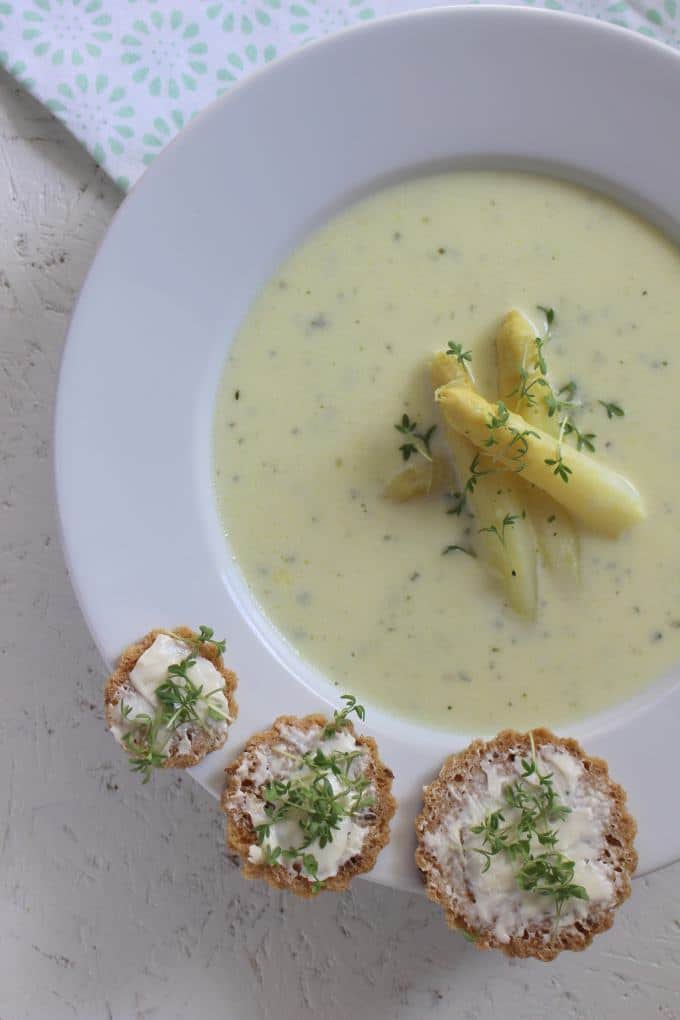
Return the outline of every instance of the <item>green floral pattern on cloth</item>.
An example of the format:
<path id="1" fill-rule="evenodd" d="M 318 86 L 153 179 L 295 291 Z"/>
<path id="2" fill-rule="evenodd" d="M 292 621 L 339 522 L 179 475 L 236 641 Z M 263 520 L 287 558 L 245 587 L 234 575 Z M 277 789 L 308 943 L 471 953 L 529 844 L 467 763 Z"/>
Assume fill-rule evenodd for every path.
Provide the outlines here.
<path id="1" fill-rule="evenodd" d="M 197 92 L 199 78 L 209 70 L 206 61 L 208 46 L 200 37 L 201 27 L 196 20 L 187 19 L 181 10 L 175 8 L 167 12 L 157 9 L 151 11 L 147 18 L 135 19 L 131 31 L 122 37 L 123 50 L 121 60 L 123 65 L 132 68 L 131 78 L 135 86 L 146 88 L 151 97 L 167 98 L 176 102 L 184 94 Z"/>
<path id="2" fill-rule="evenodd" d="M 96 60 L 102 57 L 104 46 L 112 41 L 113 35 L 110 28 L 112 18 L 103 8 L 102 0 L 77 1 L 65 0 L 32 0 L 31 4 L 23 5 L 21 39 L 27 46 L 26 59 L 35 58 L 43 59 L 55 66 L 66 62 L 77 68 L 89 60 Z"/>
<path id="3" fill-rule="evenodd" d="M 462 0 L 197 0 L 0 0 L 0 65 L 55 113 L 121 187 L 126 189 L 197 112 L 251 72 L 303 44 L 346 27 L 410 9 L 452 5 Z M 505 0 L 592 16 L 680 47 L 680 0 Z"/>

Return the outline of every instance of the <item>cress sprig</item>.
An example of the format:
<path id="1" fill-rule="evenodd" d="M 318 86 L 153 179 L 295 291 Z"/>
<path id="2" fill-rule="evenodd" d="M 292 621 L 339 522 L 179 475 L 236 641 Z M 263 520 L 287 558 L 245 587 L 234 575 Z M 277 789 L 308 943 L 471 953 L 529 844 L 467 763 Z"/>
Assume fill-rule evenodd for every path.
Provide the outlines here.
<path id="1" fill-rule="evenodd" d="M 562 447 L 562 440 L 569 423 L 568 418 L 565 417 L 562 421 L 556 447 L 556 452 L 554 458 L 545 458 L 544 463 L 548 466 L 553 468 L 553 474 L 561 478 L 562 482 L 569 483 L 569 477 L 573 472 L 571 468 L 564 462 Z"/>
<path id="2" fill-rule="evenodd" d="M 446 353 L 449 357 L 454 357 L 460 366 L 469 374 L 470 372 L 468 365 L 472 360 L 472 355 L 471 351 L 465 351 L 462 344 L 449 341 Z"/>
<path id="3" fill-rule="evenodd" d="M 298 861 L 301 869 L 311 880 L 311 889 L 315 893 L 324 888 L 324 882 L 318 879 L 318 859 L 308 849 L 316 843 L 322 849 L 332 841 L 334 833 L 344 818 L 354 816 L 375 803 L 369 788 L 372 780 L 354 767 L 365 752 L 359 749 L 349 752 L 334 750 L 329 753 L 318 747 L 300 756 L 298 772 L 288 779 L 273 779 L 263 787 L 266 821 L 254 827 L 258 843 L 262 847 L 264 864 L 271 866 L 291 861 Z M 352 712 L 363 721 L 366 712 L 353 695 L 342 695 L 346 707 L 334 712 L 333 718 L 321 731 L 321 740 L 327 740 L 347 726 Z M 299 845 L 292 847 L 271 846 L 266 842 L 277 822 L 294 819 L 300 829 L 302 838 Z"/>
<path id="4" fill-rule="evenodd" d="M 349 721 L 349 716 L 354 713 L 361 721 L 365 721 L 365 710 L 364 706 L 358 703 L 356 698 L 350 694 L 343 694 L 340 699 L 345 702 L 345 706 L 340 710 L 334 710 L 333 716 L 332 720 L 325 725 L 323 732 L 323 738 L 327 739 L 335 734 L 348 725 Z"/>
<path id="5" fill-rule="evenodd" d="M 549 418 L 560 415 L 562 412 L 571 408 L 577 408 L 581 406 L 581 402 L 575 399 L 575 395 L 577 390 L 577 385 L 573 380 L 558 389 L 556 394 L 551 387 L 549 393 L 544 399 Z"/>
<path id="6" fill-rule="evenodd" d="M 561 802 L 553 786 L 552 774 L 539 772 L 532 736 L 532 759 L 521 761 L 522 776 L 504 788 L 503 795 L 505 807 L 489 813 L 481 824 L 471 827 L 471 832 L 482 837 L 482 846 L 473 849 L 484 858 L 482 874 L 491 868 L 494 857 L 503 853 L 512 864 L 518 889 L 550 898 L 555 906 L 555 927 L 557 927 L 565 905 L 570 899 L 589 899 L 585 887 L 574 883 L 575 862 L 558 850 L 559 832 L 558 826 L 571 813 L 571 809 Z M 518 813 L 514 819 L 506 823 L 504 811 L 509 809 Z M 538 782 L 528 782 L 533 775 Z"/>
<path id="7" fill-rule="evenodd" d="M 605 410 L 607 414 L 607 418 L 610 419 L 617 417 L 623 417 L 625 414 L 624 410 L 616 403 L 599 400 L 597 401 Z"/>
<path id="8" fill-rule="evenodd" d="M 547 340 L 551 338 L 552 326 L 555 320 L 555 312 L 553 308 L 540 305 L 536 305 L 538 310 L 544 313 L 546 320 L 546 330 L 545 339 Z"/>
<path id="9" fill-rule="evenodd" d="M 507 424 L 509 417 L 509 410 L 503 401 L 498 401 L 495 410 L 486 426 L 489 431 L 489 435 L 484 443 L 484 447 L 491 447 L 498 444 L 498 440 L 496 436 L 496 432 Z"/>
<path id="10" fill-rule="evenodd" d="M 456 551 L 464 553 L 474 559 L 476 555 L 475 551 L 457 544 L 449 544 L 442 551 L 442 555 L 447 555 Z"/>
<path id="11" fill-rule="evenodd" d="M 221 640 L 215 639 L 213 629 L 204 625 L 200 625 L 198 633 L 193 633 L 187 637 L 172 631 L 167 631 L 168 635 L 183 643 L 188 645 L 193 648 L 195 652 L 199 651 L 202 644 L 212 645 L 216 653 L 220 655 L 224 654 L 226 650 L 226 640 Z"/>
<path id="12" fill-rule="evenodd" d="M 461 491 L 452 493 L 456 501 L 453 506 L 447 510 L 447 514 L 460 515 L 467 501 L 467 496 L 473 494 L 479 478 L 492 472 L 496 469 L 492 468 L 485 469 L 480 467 L 480 454 L 476 453 L 469 467 L 469 475 Z"/>
<path id="13" fill-rule="evenodd" d="M 160 768 L 167 757 L 163 750 L 156 746 L 160 723 L 159 719 L 144 713 L 137 714 L 133 721 L 129 719 L 133 707 L 126 704 L 121 700 L 120 707 L 121 717 L 132 724 L 132 728 L 122 736 L 122 743 L 129 756 L 129 763 L 132 771 L 140 773 L 144 784 L 148 783 L 154 768 Z"/>
<path id="14" fill-rule="evenodd" d="M 537 375 L 533 380 L 529 381 L 531 373 L 521 365 L 518 369 L 519 377 L 519 382 L 517 387 L 512 392 L 509 396 L 517 396 L 519 403 L 525 403 L 527 407 L 532 407 L 537 404 L 538 398 L 533 391 L 535 387 L 541 387 L 550 389 L 550 385 L 547 380 L 543 375 Z M 543 365 L 542 371 L 548 370 L 543 357 L 539 350 L 539 360 L 536 366 Z"/>
<path id="15" fill-rule="evenodd" d="M 410 419 L 408 413 L 403 413 L 401 421 L 395 424 L 395 429 L 410 440 L 398 446 L 404 461 L 408 461 L 412 455 L 419 454 L 429 461 L 432 460 L 430 445 L 433 436 L 437 429 L 437 425 L 432 425 L 424 432 L 418 432 L 418 422 Z M 419 440 L 422 446 L 418 446 L 412 440 Z"/>
<path id="16" fill-rule="evenodd" d="M 505 533 L 507 528 L 513 526 L 519 518 L 519 515 L 506 514 L 503 520 L 500 529 L 496 524 L 486 527 L 480 528 L 478 533 L 488 533 L 495 534 L 502 546 L 505 546 Z"/>
<path id="17" fill-rule="evenodd" d="M 567 420 L 565 424 L 564 433 L 566 435 L 574 434 L 578 452 L 584 448 L 591 452 L 595 452 L 594 440 L 596 439 L 596 434 L 592 433 L 581 432 L 571 421 Z"/>
<path id="18" fill-rule="evenodd" d="M 197 709 L 201 701 L 207 703 L 206 716 L 215 721 L 223 721 L 228 718 L 223 712 L 210 703 L 210 699 L 223 688 L 216 688 L 207 692 L 203 692 L 203 686 L 193 682 L 188 675 L 188 671 L 196 664 L 196 656 L 190 655 L 177 664 L 169 666 L 166 680 L 154 690 L 161 707 L 161 721 L 164 728 L 173 730 L 184 723 L 197 722 L 202 725 Z"/>

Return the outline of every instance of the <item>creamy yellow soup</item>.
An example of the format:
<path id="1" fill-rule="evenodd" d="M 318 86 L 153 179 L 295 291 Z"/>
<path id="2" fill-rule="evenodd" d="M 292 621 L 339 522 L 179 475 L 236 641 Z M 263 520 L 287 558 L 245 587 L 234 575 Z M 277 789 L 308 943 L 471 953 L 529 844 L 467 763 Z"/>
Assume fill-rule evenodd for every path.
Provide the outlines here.
<path id="1" fill-rule="evenodd" d="M 214 440 L 215 489 L 225 533 L 253 597 L 293 647 L 341 689 L 414 721 L 467 732 L 492 732 L 504 725 L 564 724 L 619 702 L 653 681 L 680 659 L 680 349 L 680 252 L 664 236 L 633 214 L 600 195 L 563 182 L 531 175 L 476 171 L 421 178 L 382 191 L 343 212 L 306 241 L 278 270 L 254 303 L 228 355 L 216 410 Z M 406 412 L 424 428 L 440 422 L 426 371 L 429 357 L 453 340 L 469 350 L 482 393 L 496 398 L 493 337 L 503 312 L 517 306 L 543 327 L 537 305 L 555 308 L 556 317 L 546 357 L 555 387 L 575 380 L 583 406 L 573 412 L 580 431 L 595 434 L 596 458 L 631 478 L 644 497 L 648 518 L 615 540 L 581 532 L 581 582 L 575 587 L 540 566 L 537 618 L 524 620 L 509 608 L 499 583 L 475 558 L 442 552 L 450 544 L 473 548 L 480 521 L 452 514 L 449 494 L 397 506 L 384 498 L 384 487 L 403 466 L 396 424 Z M 600 401 L 617 404 L 625 413 L 609 418 Z M 443 442 L 441 423 L 433 444 Z"/>

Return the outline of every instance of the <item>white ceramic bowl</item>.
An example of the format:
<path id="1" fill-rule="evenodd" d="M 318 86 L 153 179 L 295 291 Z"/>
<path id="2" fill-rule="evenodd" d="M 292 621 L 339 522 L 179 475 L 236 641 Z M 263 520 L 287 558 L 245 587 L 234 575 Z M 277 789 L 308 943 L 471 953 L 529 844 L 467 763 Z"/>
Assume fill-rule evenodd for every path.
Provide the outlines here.
<path id="1" fill-rule="evenodd" d="M 214 624 L 229 640 L 228 661 L 240 674 L 240 714 L 226 747 L 193 771 L 196 779 L 218 796 L 224 766 L 252 732 L 268 725 L 279 712 L 306 713 L 337 699 L 330 685 L 296 657 L 254 605 L 222 536 L 211 485 L 211 432 L 214 397 L 226 351 L 257 290 L 292 247 L 337 209 L 383 183 L 433 168 L 485 166 L 534 169 L 585 182 L 630 204 L 677 237 L 680 224 L 680 132 L 671 130 L 680 109 L 680 57 L 658 44 L 594 21 L 530 9 L 469 7 L 428 11 L 372 24 L 307 47 L 254 76 L 198 117 L 152 166 L 121 207 L 95 260 L 74 315 L 62 368 L 56 423 L 56 475 L 64 541 L 76 593 L 102 655 L 110 664 L 125 645 L 155 625 Z M 639 824 L 640 867 L 646 871 L 680 856 L 680 817 L 675 810 L 680 691 L 670 676 L 619 709 L 571 728 L 588 750 L 608 758 L 614 777 L 626 786 Z M 465 738 L 420 728 L 370 709 L 369 720 L 384 758 L 395 771 L 399 807 L 389 847 L 383 852 L 372 877 L 395 886 L 418 888 L 413 859 L 413 819 L 419 807 L 421 787 Z"/>

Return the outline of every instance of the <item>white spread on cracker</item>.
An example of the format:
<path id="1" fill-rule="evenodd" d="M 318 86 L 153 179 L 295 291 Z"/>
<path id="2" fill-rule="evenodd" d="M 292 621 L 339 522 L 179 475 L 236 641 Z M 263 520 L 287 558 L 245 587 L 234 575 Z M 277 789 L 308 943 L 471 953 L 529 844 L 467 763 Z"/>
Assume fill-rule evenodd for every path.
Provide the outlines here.
<path id="1" fill-rule="evenodd" d="M 253 828 L 267 821 L 262 788 L 271 781 L 305 777 L 313 773 L 302 762 L 302 755 L 320 747 L 327 756 L 334 752 L 349 753 L 363 750 L 353 734 L 346 729 L 324 738 L 321 725 L 306 730 L 287 725 L 278 725 L 277 730 L 280 740 L 273 745 L 263 744 L 252 747 L 244 756 L 236 775 L 240 787 L 229 797 L 229 804 L 249 815 Z M 316 840 L 303 851 L 314 856 L 318 865 L 316 877 L 320 882 L 336 875 L 344 864 L 360 853 L 371 821 L 361 812 L 341 818 L 331 841 L 322 848 Z M 263 847 L 289 849 L 298 848 L 306 841 L 298 821 L 293 817 L 281 820 L 272 826 L 262 845 L 251 845 L 248 858 L 253 864 L 263 861 Z M 349 776 L 355 778 L 365 771 L 369 754 L 363 753 L 350 765 Z M 298 872 L 295 868 L 295 860 L 289 861 L 279 859 L 278 863 L 292 874 L 297 874 L 311 882 L 313 878 L 303 870 Z M 340 781 L 331 774 L 328 778 L 336 794 L 342 789 Z M 244 788 L 241 784 L 245 780 L 252 784 Z"/>
<path id="2" fill-rule="evenodd" d="M 168 668 L 181 662 L 194 651 L 186 642 L 166 634 L 158 634 L 151 645 L 139 658 L 129 675 L 127 683 L 121 690 L 120 700 L 113 706 L 111 731 L 121 745 L 125 735 L 135 728 L 135 718 L 140 715 L 147 715 L 153 718 L 160 705 L 155 691 L 168 677 Z M 225 734 L 230 722 L 228 702 L 224 692 L 224 678 L 210 660 L 197 655 L 195 664 L 186 671 L 191 682 L 202 687 L 203 691 L 210 694 L 210 698 L 200 698 L 195 705 L 201 728 L 219 735 Z M 156 743 L 168 753 L 179 755 L 191 753 L 190 733 L 196 729 L 197 723 L 182 723 L 171 732 L 160 729 Z M 218 720 L 210 717 L 208 713 L 210 706 L 228 718 Z M 125 719 L 121 713 L 121 704 L 132 710 Z M 174 678 L 179 685 L 183 683 L 182 678 Z"/>
<path id="3" fill-rule="evenodd" d="M 463 802 L 460 788 L 454 783 L 450 788 L 456 807 L 434 832 L 425 832 L 424 845 L 438 860 L 443 876 L 451 875 L 451 888 L 463 884 L 474 894 L 464 911 L 471 925 L 484 929 L 491 928 L 495 937 L 504 944 L 527 928 L 536 928 L 555 915 L 550 898 L 518 889 L 515 865 L 502 853 L 495 854 L 489 869 L 484 873 L 484 856 L 474 851 L 482 848 L 483 835 L 472 833 L 471 829 L 481 824 L 491 812 L 502 810 L 506 825 L 518 818 L 518 811 L 507 806 L 503 798 L 503 790 L 521 776 L 521 759 L 530 756 L 514 747 L 499 765 L 489 760 L 480 763 L 485 778 L 467 785 Z M 570 808 L 570 813 L 556 825 L 558 837 L 557 849 L 575 863 L 574 883 L 582 885 L 588 894 L 589 900 L 571 899 L 564 904 L 558 927 L 563 928 L 587 916 L 594 908 L 611 906 L 615 901 L 614 877 L 609 863 L 601 858 L 612 804 L 605 793 L 594 786 L 581 761 L 562 749 L 546 744 L 536 753 L 538 771 L 552 773 L 552 784 L 559 801 Z M 542 849 L 537 842 L 532 852 L 540 853 Z M 537 783 L 536 776 L 531 776 L 526 782 Z M 513 752 L 515 756 L 514 765 L 509 759 Z"/>

